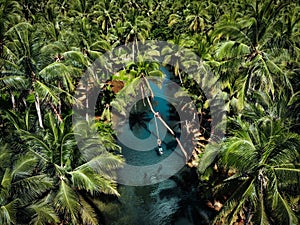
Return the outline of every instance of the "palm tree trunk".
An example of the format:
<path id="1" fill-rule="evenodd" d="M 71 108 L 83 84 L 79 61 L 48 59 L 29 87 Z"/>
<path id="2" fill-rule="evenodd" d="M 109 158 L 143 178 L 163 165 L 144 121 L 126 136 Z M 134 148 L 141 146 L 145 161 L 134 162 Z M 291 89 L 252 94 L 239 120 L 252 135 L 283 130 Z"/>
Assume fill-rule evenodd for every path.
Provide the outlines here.
<path id="1" fill-rule="evenodd" d="M 11 94 L 11 98 L 13 109 L 14 111 L 16 108 L 16 104 L 15 97 L 12 91 Z"/>
<path id="2" fill-rule="evenodd" d="M 58 118 L 60 121 L 61 123 L 62 119 L 61 105 L 61 101 L 60 94 L 59 95 L 59 100 L 58 109 L 58 113 L 57 111 Z M 58 88 L 61 89 L 61 83 L 59 80 L 58 84 Z"/>
<path id="3" fill-rule="evenodd" d="M 88 91 L 88 81 L 86 82 L 85 95 L 86 95 L 85 98 L 86 114 L 86 120 L 88 123 L 89 117 L 88 111 L 89 109 Z"/>
<path id="4" fill-rule="evenodd" d="M 182 78 L 181 75 L 180 70 L 178 70 L 178 73 L 181 85 L 183 84 Z"/>
<path id="5" fill-rule="evenodd" d="M 134 61 L 135 54 L 134 41 L 132 44 L 132 60 Z"/>
<path id="6" fill-rule="evenodd" d="M 44 128 L 43 126 L 42 115 L 40 107 L 40 101 L 37 93 L 35 93 L 34 97 L 35 101 L 35 105 L 37 113 L 39 124 L 40 127 L 43 128 Z"/>
<path id="7" fill-rule="evenodd" d="M 61 122 L 63 121 L 62 118 L 61 113 L 60 113 L 58 109 L 57 111 L 57 109 L 51 102 L 49 103 L 54 112 L 56 116 L 60 123 Z M 60 108 L 60 105 L 59 106 Z"/>

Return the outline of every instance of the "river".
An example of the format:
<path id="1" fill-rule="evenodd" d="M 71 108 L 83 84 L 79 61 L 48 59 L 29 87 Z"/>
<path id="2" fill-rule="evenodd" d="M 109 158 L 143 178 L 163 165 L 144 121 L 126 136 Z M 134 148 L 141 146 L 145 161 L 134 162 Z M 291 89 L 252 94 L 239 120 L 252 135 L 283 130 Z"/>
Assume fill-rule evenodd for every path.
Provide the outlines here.
<path id="1" fill-rule="evenodd" d="M 177 225 L 195 225 L 208 224 L 208 217 L 209 213 L 205 208 L 205 204 L 199 200 L 198 185 L 198 179 L 196 171 L 184 165 L 180 170 L 167 179 L 157 180 L 160 173 L 158 170 L 156 174 L 144 172 L 143 179 L 147 180 L 146 186 L 135 186 L 120 184 L 118 189 L 121 196 L 117 200 L 104 203 L 100 203 L 100 208 L 103 213 L 105 224 L 112 225 L 168 225 L 172 224 Z M 175 138 L 167 132 L 166 128 L 158 120 L 157 125 L 159 135 L 157 131 L 154 117 L 149 108 L 144 111 L 148 112 L 142 116 L 147 119 L 141 123 L 131 123 L 131 132 L 138 138 L 142 140 L 152 137 L 155 144 L 158 135 L 163 141 L 162 147 L 165 153 L 160 156 L 156 154 L 155 147 L 147 151 L 137 151 L 119 142 L 122 148 L 122 153 L 125 158 L 127 164 L 138 166 L 152 165 L 161 163 L 171 155 L 175 151 L 176 143 Z M 163 82 L 162 88 L 151 83 L 151 87 L 155 95 L 154 101 L 153 107 L 155 111 L 159 111 L 163 119 L 169 124 L 175 124 L 179 122 L 178 116 L 174 107 L 172 107 L 164 97 L 166 91 L 163 87 L 170 77 L 169 72 L 163 68 L 163 72 L 168 75 Z M 138 109 L 146 105 L 142 100 L 136 103 Z M 178 151 L 178 157 L 182 157 Z"/>

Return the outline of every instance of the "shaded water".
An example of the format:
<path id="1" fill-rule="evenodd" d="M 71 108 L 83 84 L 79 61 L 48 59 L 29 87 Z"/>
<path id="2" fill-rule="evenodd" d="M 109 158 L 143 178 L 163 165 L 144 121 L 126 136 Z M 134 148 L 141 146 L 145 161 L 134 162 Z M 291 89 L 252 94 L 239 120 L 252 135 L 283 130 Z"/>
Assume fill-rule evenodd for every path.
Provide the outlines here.
<path id="1" fill-rule="evenodd" d="M 118 185 L 121 196 L 116 202 L 103 204 L 100 206 L 105 218 L 105 224 L 114 225 L 165 225 L 174 224 L 178 225 L 199 224 L 208 224 L 207 214 L 203 207 L 203 203 L 198 201 L 197 191 L 198 179 L 195 171 L 191 171 L 190 168 L 185 167 L 169 178 L 157 183 L 157 179 L 162 175 L 159 167 L 157 171 L 144 172 L 143 178 L 151 185 L 141 186 Z M 143 121 L 129 121 L 131 130 L 135 136 L 141 140 L 152 138 L 154 144 L 159 136 L 162 140 L 163 144 L 164 154 L 160 157 L 156 152 L 156 147 L 146 151 L 137 151 L 124 145 L 120 142 L 120 146 L 122 146 L 122 152 L 127 164 L 138 166 L 152 165 L 160 163 L 174 152 L 177 145 L 174 137 L 168 133 L 165 127 L 158 120 L 157 124 L 159 133 L 157 131 L 153 115 L 147 106 L 143 106 L 144 102 L 136 102 L 138 110 L 144 107 Z M 155 111 L 159 111 L 161 116 L 168 124 L 174 128 L 179 121 L 175 112 L 175 108 L 164 99 L 164 91 L 170 91 L 151 84 L 155 96 L 161 96 L 154 98 L 153 105 Z M 182 152 L 175 152 L 178 156 L 178 158 L 184 160 Z M 163 68 L 163 72 L 167 74 L 168 79 L 170 76 L 167 70 Z M 130 175 L 127 179 L 137 179 L 134 175 Z M 132 120 L 136 119 L 137 115 L 133 115 Z M 168 81 L 166 78 L 162 85 Z M 172 165 L 162 165 L 166 167 Z"/>

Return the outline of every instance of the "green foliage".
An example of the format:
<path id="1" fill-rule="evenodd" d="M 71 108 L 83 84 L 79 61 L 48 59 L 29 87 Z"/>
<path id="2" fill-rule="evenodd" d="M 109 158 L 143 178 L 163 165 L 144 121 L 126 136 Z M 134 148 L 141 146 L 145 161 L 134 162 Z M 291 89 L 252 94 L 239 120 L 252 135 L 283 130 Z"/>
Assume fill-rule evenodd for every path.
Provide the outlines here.
<path id="1" fill-rule="evenodd" d="M 141 1 L 117 0 L 85 1 L 27 1 L 0 0 L 0 132 L 1 136 L 0 157 L 0 224 L 99 224 L 99 217 L 90 197 L 98 198 L 101 193 L 118 195 L 115 170 L 121 166 L 120 147 L 115 144 L 113 130 L 110 123 L 112 105 L 123 115 L 128 103 L 137 92 L 134 87 L 143 77 L 152 76 L 164 77 L 159 65 L 152 57 L 161 57 L 164 65 L 173 64 L 170 68 L 178 78 L 177 82 L 188 91 L 201 114 L 209 113 L 211 103 L 196 86 L 199 82 L 204 88 L 213 87 L 218 78 L 222 90 L 211 89 L 213 97 L 227 101 L 219 113 L 227 112 L 230 117 L 225 139 L 219 144 L 211 142 L 200 156 L 199 172 L 202 179 L 214 186 L 215 193 L 230 193 L 218 217 L 226 224 L 234 223 L 239 212 L 250 213 L 251 222 L 257 224 L 296 224 L 299 217 L 299 138 L 300 127 L 299 80 L 300 36 L 299 1 L 262 1 L 197 1 L 191 0 Z M 109 96 L 101 95 L 99 114 L 105 122 L 71 124 L 72 104 L 82 101 L 82 96 L 75 98 L 74 93 L 81 77 L 90 65 L 105 53 L 121 45 L 131 47 L 132 55 L 138 61 L 128 63 L 116 74 L 105 74 L 113 79 L 98 79 L 96 88 L 109 92 Z M 140 56 L 143 50 L 137 41 L 144 42 L 148 39 L 167 41 L 178 46 L 176 54 L 167 45 L 160 53 L 155 46 L 147 46 L 149 56 Z M 198 66 L 194 53 L 201 58 L 201 66 L 194 69 L 199 73 L 186 74 L 183 68 Z M 117 91 L 109 85 L 110 80 L 122 83 Z M 225 176 L 230 169 L 236 171 L 235 175 L 229 177 Z M 91 71 L 89 82 L 99 75 Z M 261 188 L 263 179 L 267 179 L 267 187 Z M 207 80 L 198 74 L 210 74 Z M 119 57 L 127 57 L 128 52 L 122 52 Z M 75 137 L 80 136 L 81 143 L 76 142 Z M 206 130 L 205 135 L 210 136 L 210 131 Z M 101 66 L 110 66 L 101 61 Z"/>
<path id="2" fill-rule="evenodd" d="M 253 212 L 253 221 L 260 224 L 268 224 L 272 221 L 284 224 L 297 224 L 298 219 L 294 211 L 292 210 L 290 201 L 286 197 L 288 194 L 295 197 L 299 195 L 299 190 L 296 190 L 294 185 L 299 184 L 299 156 L 300 138 L 299 134 L 290 131 L 292 122 L 285 111 L 288 110 L 287 102 L 281 101 L 281 95 L 276 102 L 271 101 L 270 96 L 260 93 L 256 93 L 257 98 L 257 103 L 250 103 L 240 117 L 231 118 L 229 124 L 228 137 L 224 141 L 217 145 L 209 145 L 209 147 L 202 157 L 203 163 L 199 168 L 199 173 L 204 173 L 211 163 L 217 163 L 219 167 L 225 170 L 235 170 L 235 174 L 230 176 L 214 187 L 215 193 L 219 195 L 229 195 L 222 209 L 215 220 L 225 218 L 228 224 L 234 223 L 237 215 L 241 211 L 246 207 L 246 212 Z"/>

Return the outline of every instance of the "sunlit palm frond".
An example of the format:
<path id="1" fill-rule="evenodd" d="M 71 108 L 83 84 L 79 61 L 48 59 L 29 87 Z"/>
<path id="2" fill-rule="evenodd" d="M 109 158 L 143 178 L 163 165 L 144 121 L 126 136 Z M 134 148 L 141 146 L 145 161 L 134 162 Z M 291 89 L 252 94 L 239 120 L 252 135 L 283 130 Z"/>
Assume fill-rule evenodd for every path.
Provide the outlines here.
<path id="1" fill-rule="evenodd" d="M 53 207 L 48 204 L 44 202 L 40 203 L 38 203 L 30 205 L 28 208 L 31 212 L 32 209 L 33 213 L 32 218 L 30 222 L 30 224 L 35 225 L 46 225 L 50 223 L 51 224 L 57 224 L 60 220 L 57 214 L 53 208 Z"/>
<path id="2" fill-rule="evenodd" d="M 55 208 L 59 211 L 59 214 L 63 214 L 65 219 L 67 219 L 71 222 L 76 224 L 79 216 L 80 209 L 80 205 L 78 201 L 78 197 L 75 191 L 70 187 L 68 185 L 64 180 L 60 180 L 59 188 L 56 194 L 54 201 Z"/>
<path id="3" fill-rule="evenodd" d="M 18 199 L 14 199 L 14 200 L 5 205 L 1 205 L 0 208 L 0 223 L 4 225 L 16 224 L 17 218 L 17 213 L 19 205 L 19 203 Z"/>
<path id="4" fill-rule="evenodd" d="M 99 223 L 97 216 L 94 209 L 93 209 L 89 203 L 87 203 L 82 196 L 80 196 L 81 208 L 81 216 L 83 224 L 96 225 L 100 224 Z"/>

